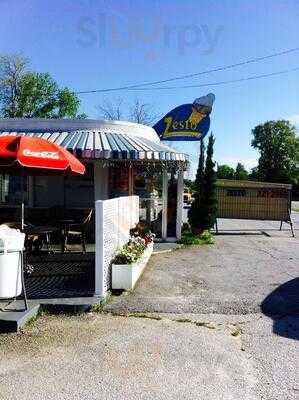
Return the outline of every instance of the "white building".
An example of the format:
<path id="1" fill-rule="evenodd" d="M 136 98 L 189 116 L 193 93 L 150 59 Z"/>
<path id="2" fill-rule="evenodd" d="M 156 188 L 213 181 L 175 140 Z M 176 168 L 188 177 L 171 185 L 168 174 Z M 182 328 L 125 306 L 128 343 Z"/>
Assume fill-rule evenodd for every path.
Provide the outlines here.
<path id="1" fill-rule="evenodd" d="M 160 141 L 155 131 L 150 127 L 134 123 L 117 121 L 38 119 L 1 119 L 0 124 L 0 135 L 26 135 L 36 137 L 40 137 L 58 144 L 71 152 L 86 165 L 86 174 L 81 177 L 28 177 L 27 184 L 27 212 L 41 210 L 45 213 L 49 208 L 58 207 L 76 210 L 93 208 L 95 200 L 102 200 L 118 196 L 138 194 L 143 199 L 140 206 L 147 214 L 147 218 L 164 240 L 169 236 L 180 237 L 182 218 L 183 194 L 183 175 L 188 166 L 188 156 L 177 152 Z M 10 185 L 5 177 L 0 180 L 1 195 L 0 200 L 2 209 L 0 222 L 4 222 L 10 209 L 17 208 L 20 201 L 17 180 L 10 177 Z"/>

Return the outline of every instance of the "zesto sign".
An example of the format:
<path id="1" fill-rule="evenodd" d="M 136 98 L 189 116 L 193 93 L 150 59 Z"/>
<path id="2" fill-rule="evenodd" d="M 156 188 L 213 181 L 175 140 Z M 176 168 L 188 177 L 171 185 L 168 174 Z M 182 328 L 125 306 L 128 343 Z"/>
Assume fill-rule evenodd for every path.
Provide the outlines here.
<path id="1" fill-rule="evenodd" d="M 207 134 L 210 127 L 210 115 L 215 98 L 214 94 L 210 93 L 197 99 L 191 104 L 186 104 L 179 106 L 172 110 L 167 114 L 157 123 L 153 127 L 159 136 L 161 140 L 189 141 L 200 140 Z"/>

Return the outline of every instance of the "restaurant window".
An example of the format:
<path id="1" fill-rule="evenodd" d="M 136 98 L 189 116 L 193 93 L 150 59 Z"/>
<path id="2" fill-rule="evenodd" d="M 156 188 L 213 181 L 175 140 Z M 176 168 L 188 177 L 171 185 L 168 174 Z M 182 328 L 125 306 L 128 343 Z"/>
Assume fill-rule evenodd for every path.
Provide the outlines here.
<path id="1" fill-rule="evenodd" d="M 168 195 L 167 216 L 167 236 L 170 237 L 175 237 L 176 235 L 176 230 L 177 208 L 177 173 L 171 173 L 170 175 L 169 173 L 168 191 Z"/>
<path id="2" fill-rule="evenodd" d="M 85 175 L 75 176 L 66 176 L 64 179 L 64 185 L 65 207 L 68 208 L 90 208 L 94 207 L 94 169 L 92 163 L 85 164 L 86 170 Z"/>
<path id="3" fill-rule="evenodd" d="M 162 177 L 161 173 L 157 172 L 143 172 L 134 170 L 133 178 L 134 186 L 133 191 L 134 195 L 138 195 L 140 200 L 140 205 L 139 212 L 140 222 L 148 227 L 157 237 L 161 237 L 162 221 Z"/>
<path id="4" fill-rule="evenodd" d="M 123 168 L 119 167 L 110 167 L 109 174 L 109 198 L 112 198 L 124 196 L 128 196 L 129 194 L 129 169 L 126 167 Z"/>

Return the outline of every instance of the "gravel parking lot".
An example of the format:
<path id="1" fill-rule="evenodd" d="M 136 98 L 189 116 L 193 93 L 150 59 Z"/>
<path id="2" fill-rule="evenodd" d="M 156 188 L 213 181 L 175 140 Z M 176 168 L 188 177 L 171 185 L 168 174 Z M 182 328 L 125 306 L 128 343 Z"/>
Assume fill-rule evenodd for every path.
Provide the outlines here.
<path id="1" fill-rule="evenodd" d="M 245 314 L 261 312 L 263 307 L 267 307 L 267 313 L 283 312 L 283 302 L 285 306 L 285 313 L 290 312 L 290 302 L 295 303 L 294 294 L 294 285 L 291 281 L 299 276 L 299 215 L 294 215 L 296 238 L 292 237 L 288 225 L 284 224 L 284 230 L 279 232 L 279 222 L 223 220 L 219 221 L 220 234 L 216 236 L 216 243 L 212 246 L 196 246 L 184 248 L 173 252 L 153 256 L 142 278 L 133 292 L 116 298 L 108 307 L 114 311 L 129 312 L 168 312 L 232 314 Z M 280 309 L 276 310 L 279 304 Z"/>
<path id="2" fill-rule="evenodd" d="M 0 400 L 40 400 L 93 399 L 198 400 L 259 400 L 299 400 L 298 366 L 299 362 L 298 348 L 299 332 L 298 302 L 299 240 L 291 237 L 289 230 L 277 231 L 277 223 L 257 223 L 246 221 L 220 221 L 221 234 L 217 236 L 215 245 L 189 248 L 153 256 L 148 267 L 134 292 L 116 296 L 105 308 L 103 313 L 91 313 L 79 316 L 44 316 L 19 334 L 0 336 Z"/>

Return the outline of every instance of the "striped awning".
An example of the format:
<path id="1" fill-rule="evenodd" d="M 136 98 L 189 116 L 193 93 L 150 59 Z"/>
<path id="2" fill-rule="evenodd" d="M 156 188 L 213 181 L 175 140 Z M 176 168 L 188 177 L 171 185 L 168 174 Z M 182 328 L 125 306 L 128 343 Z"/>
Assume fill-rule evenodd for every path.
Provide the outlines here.
<path id="1" fill-rule="evenodd" d="M 130 134 L 129 129 L 124 130 L 122 125 L 120 131 L 117 130 L 117 123 L 109 132 L 106 126 L 102 129 L 62 130 L 40 131 L 37 129 L 32 130 L 18 129 L 11 130 L 3 129 L 0 122 L 0 135 L 23 135 L 42 138 L 58 144 L 72 153 L 81 160 L 143 160 L 180 161 L 185 162 L 189 160 L 186 154 L 180 153 L 162 143 L 158 139 L 151 140 L 153 137 L 151 131 L 149 136 L 151 139 L 147 138 L 145 134 Z M 146 132 L 149 132 L 150 127 L 144 127 Z M 135 123 L 128 126 L 132 129 L 131 125 L 136 125 Z M 4 127 L 7 128 L 7 122 Z"/>

